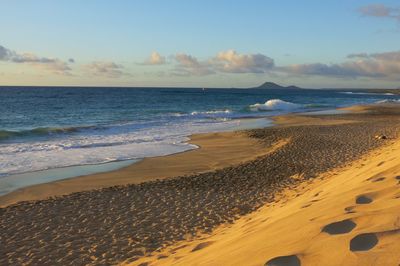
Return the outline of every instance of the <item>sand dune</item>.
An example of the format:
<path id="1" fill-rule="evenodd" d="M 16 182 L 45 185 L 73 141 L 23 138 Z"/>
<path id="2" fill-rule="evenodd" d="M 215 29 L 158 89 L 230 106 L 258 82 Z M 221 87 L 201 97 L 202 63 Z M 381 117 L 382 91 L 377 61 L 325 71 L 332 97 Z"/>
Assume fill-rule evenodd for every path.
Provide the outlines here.
<path id="1" fill-rule="evenodd" d="M 294 191 L 286 190 L 275 203 L 264 206 L 256 212 L 243 217 L 230 226 L 222 226 L 211 235 L 196 240 L 180 242 L 149 257 L 144 257 L 130 265 L 302 265 L 397 265 L 400 261 L 400 175 L 400 140 L 390 140 L 386 146 L 367 155 L 344 168 L 326 173 L 311 181 L 304 183 Z"/>

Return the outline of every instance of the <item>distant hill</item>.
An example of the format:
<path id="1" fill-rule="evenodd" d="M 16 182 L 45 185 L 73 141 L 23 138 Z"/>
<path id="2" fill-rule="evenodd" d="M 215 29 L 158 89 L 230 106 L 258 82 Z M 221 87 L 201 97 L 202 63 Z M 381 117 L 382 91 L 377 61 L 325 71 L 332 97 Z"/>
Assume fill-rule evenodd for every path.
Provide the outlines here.
<path id="1" fill-rule="evenodd" d="M 254 88 L 261 89 L 286 89 L 284 90 L 291 89 L 301 89 L 300 87 L 294 86 L 287 86 L 287 87 L 279 85 L 275 83 L 271 82 L 266 82 L 261 85 Z"/>
<path id="2" fill-rule="evenodd" d="M 400 95 L 400 88 L 396 88 L 398 89 L 366 89 L 365 91 L 372 93 L 390 93 L 396 95 Z"/>

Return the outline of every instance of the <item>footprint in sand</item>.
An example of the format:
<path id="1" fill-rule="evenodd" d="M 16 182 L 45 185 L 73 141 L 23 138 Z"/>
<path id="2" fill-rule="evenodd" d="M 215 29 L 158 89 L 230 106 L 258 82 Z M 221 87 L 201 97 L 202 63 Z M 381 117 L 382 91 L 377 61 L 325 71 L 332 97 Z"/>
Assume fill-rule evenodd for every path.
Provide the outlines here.
<path id="1" fill-rule="evenodd" d="M 385 180 L 386 178 L 387 177 L 377 176 L 373 176 L 365 180 L 368 181 L 375 182 L 379 182 Z"/>
<path id="2" fill-rule="evenodd" d="M 172 249 L 171 252 L 175 252 L 180 249 L 184 248 L 188 245 L 184 244 L 186 245 L 182 245 L 178 247 Z"/>
<path id="3" fill-rule="evenodd" d="M 324 191 L 321 191 L 317 192 L 315 195 L 314 193 L 314 197 L 320 196 L 318 195 L 322 192 Z"/>
<path id="4" fill-rule="evenodd" d="M 194 252 L 202 249 L 206 247 L 207 247 L 213 243 L 213 241 L 207 241 L 209 242 L 204 242 L 199 244 L 195 247 L 193 248 L 191 252 Z"/>
<path id="5" fill-rule="evenodd" d="M 356 213 L 355 209 L 354 211 L 355 206 L 349 206 L 344 209 L 345 210 L 347 214 Z"/>
<path id="6" fill-rule="evenodd" d="M 296 255 L 290 255 L 288 256 L 284 256 L 276 257 L 272 259 L 265 263 L 265 266 L 299 266 L 301 265 L 301 261 L 299 259 Z"/>
<path id="7" fill-rule="evenodd" d="M 360 195 L 358 196 L 357 196 L 356 200 L 356 204 L 368 204 L 372 202 L 374 200 L 365 195 Z"/>
<path id="8" fill-rule="evenodd" d="M 379 177 L 371 179 L 372 182 L 378 182 L 386 180 L 385 179 L 385 177 Z"/>
<path id="9" fill-rule="evenodd" d="M 342 221 L 332 223 L 327 225 L 322 228 L 322 232 L 325 232 L 331 235 L 341 234 L 345 234 L 350 232 L 358 225 L 355 223 L 350 219 L 347 219 Z"/>
<path id="10" fill-rule="evenodd" d="M 375 233 L 365 233 L 363 234 L 357 235 L 357 236 L 350 240 L 350 250 L 354 252 L 362 251 L 366 251 L 372 249 L 379 241 Z"/>

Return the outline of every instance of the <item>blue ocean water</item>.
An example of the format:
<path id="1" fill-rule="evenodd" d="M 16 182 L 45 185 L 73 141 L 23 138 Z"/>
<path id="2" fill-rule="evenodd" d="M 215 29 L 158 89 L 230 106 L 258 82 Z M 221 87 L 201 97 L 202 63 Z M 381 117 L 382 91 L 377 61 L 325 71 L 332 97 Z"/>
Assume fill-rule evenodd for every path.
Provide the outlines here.
<path id="1" fill-rule="evenodd" d="M 282 113 L 312 111 L 333 109 L 337 107 L 388 100 L 398 100 L 399 96 L 384 94 L 373 94 L 358 92 L 330 90 L 315 90 L 219 89 L 173 88 L 127 88 L 31 87 L 0 87 L 0 176 L 75 165 L 83 165 L 156 156 L 174 153 L 194 148 L 186 142 L 190 134 L 196 133 L 229 130 L 251 126 L 245 118 L 270 116 Z"/>

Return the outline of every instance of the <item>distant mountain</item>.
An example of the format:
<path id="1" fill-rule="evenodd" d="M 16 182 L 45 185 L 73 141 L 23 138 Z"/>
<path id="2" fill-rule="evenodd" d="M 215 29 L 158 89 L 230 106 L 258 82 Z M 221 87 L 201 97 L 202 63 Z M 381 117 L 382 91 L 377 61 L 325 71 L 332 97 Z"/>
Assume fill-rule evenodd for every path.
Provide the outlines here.
<path id="1" fill-rule="evenodd" d="M 284 90 L 291 89 L 301 89 L 300 87 L 294 86 L 287 86 L 287 87 L 279 85 L 275 83 L 271 82 L 266 82 L 261 85 L 254 88 L 261 89 L 286 89 Z"/>
<path id="2" fill-rule="evenodd" d="M 389 93 L 397 95 L 400 95 L 400 88 L 396 88 L 398 89 L 365 89 L 366 92 L 373 93 Z"/>

